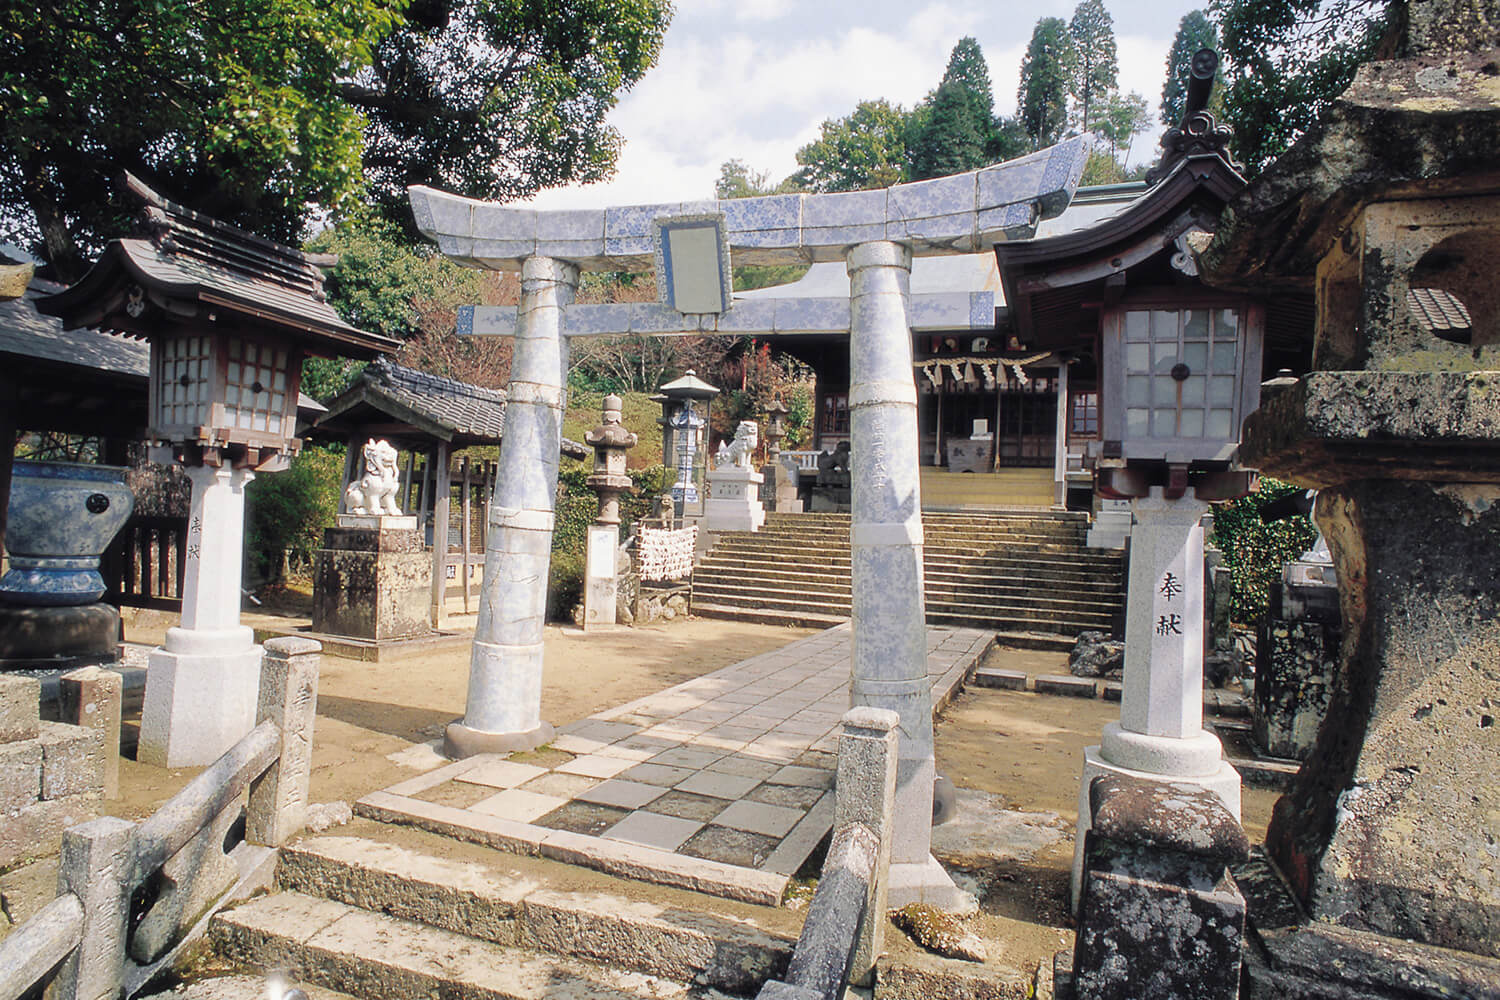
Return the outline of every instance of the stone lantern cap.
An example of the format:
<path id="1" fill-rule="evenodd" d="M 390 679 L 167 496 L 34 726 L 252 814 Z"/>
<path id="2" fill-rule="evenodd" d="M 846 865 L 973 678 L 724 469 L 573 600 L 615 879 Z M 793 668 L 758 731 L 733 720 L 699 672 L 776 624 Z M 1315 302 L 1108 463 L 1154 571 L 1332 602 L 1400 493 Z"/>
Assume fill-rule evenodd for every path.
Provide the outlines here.
<path id="1" fill-rule="evenodd" d="M 721 390 L 697 377 L 694 370 L 689 369 L 683 376 L 659 386 L 659 395 L 668 399 L 711 399 L 719 394 Z"/>
<path id="2" fill-rule="evenodd" d="M 585 442 L 597 449 L 627 449 L 635 446 L 638 442 L 638 436 L 624 427 L 621 422 L 623 401 L 618 395 L 607 395 L 603 402 L 602 424 L 584 434 Z"/>

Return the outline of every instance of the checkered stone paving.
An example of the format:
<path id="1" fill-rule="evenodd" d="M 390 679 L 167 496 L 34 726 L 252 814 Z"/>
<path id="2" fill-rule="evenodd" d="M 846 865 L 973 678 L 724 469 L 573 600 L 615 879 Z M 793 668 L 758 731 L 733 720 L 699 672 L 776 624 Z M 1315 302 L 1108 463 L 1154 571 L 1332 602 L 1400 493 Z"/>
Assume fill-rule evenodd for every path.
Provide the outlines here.
<path id="1" fill-rule="evenodd" d="M 847 624 L 562 727 L 550 745 L 532 753 L 470 757 L 364 797 L 355 807 L 362 816 L 405 824 L 515 852 L 540 855 L 621 875 L 762 903 L 777 904 L 791 878 L 831 828 L 838 725 L 848 706 L 851 631 Z M 994 641 L 993 632 L 929 626 L 926 646 L 935 710 L 946 704 Z"/>

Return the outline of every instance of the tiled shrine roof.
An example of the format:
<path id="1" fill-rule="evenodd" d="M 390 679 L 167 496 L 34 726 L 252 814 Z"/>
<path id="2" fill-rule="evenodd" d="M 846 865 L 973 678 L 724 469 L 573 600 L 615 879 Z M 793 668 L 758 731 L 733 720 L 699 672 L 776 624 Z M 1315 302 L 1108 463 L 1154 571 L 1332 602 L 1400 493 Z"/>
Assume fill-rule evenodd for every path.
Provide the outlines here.
<path id="1" fill-rule="evenodd" d="M 316 437 L 340 437 L 376 420 L 378 413 L 397 420 L 421 436 L 447 441 L 456 447 L 480 444 L 498 444 L 504 432 L 506 393 L 501 389 L 488 388 L 394 364 L 383 357 L 367 367 L 351 388 L 330 403 L 329 410 L 310 431 Z M 564 440 L 562 453 L 580 459 L 589 453 L 580 443 Z"/>

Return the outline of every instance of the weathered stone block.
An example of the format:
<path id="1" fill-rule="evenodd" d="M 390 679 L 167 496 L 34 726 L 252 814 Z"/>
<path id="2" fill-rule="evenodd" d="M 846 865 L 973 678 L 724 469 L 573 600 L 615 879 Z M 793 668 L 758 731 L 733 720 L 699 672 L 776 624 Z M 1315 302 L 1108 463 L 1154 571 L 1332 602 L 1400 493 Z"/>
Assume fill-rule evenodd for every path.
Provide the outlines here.
<path id="1" fill-rule="evenodd" d="M 38 732 L 40 683 L 37 678 L 0 674 L 0 744 L 35 738 Z"/>
<path id="2" fill-rule="evenodd" d="M 65 722 L 89 729 L 98 735 L 104 796 L 111 798 L 118 794 L 118 781 L 123 693 L 123 677 L 115 671 L 91 665 L 64 675 L 60 678 L 61 717 Z"/>
<path id="3" fill-rule="evenodd" d="M 50 801 L 33 802 L 18 809 L 0 808 L 0 868 L 8 867 L 24 859 L 49 855 L 57 853 L 64 829 L 95 818 L 100 800 L 89 798 L 75 798 Z"/>
<path id="4" fill-rule="evenodd" d="M 0 745 L 0 812 L 8 813 L 37 801 L 41 793 L 42 751 L 40 744 L 34 740 Z"/>
<path id="5" fill-rule="evenodd" d="M 1242 828 L 1217 795 L 1197 785 L 1137 780 L 1114 775 L 1096 779 L 1089 789 L 1092 819 L 1087 835 L 1078 930 L 1073 961 L 1076 996 L 1102 1000 L 1137 1000 L 1142 997 L 1234 1000 L 1237 996 L 1246 905 L 1229 873 L 1228 864 L 1246 859 L 1250 846 Z"/>
<path id="6" fill-rule="evenodd" d="M 1097 698 L 1097 683 L 1091 678 L 1060 675 L 1038 675 L 1033 682 L 1035 693 L 1084 698 Z"/>
<path id="7" fill-rule="evenodd" d="M 399 638 L 430 632 L 431 558 L 427 555 L 420 532 L 353 528 L 332 528 L 325 530 L 325 547 L 314 552 L 314 588 L 313 629 L 318 632 L 376 640 Z"/>
<path id="8" fill-rule="evenodd" d="M 41 796 L 45 801 L 75 796 L 99 796 L 103 794 L 104 770 L 102 740 L 98 731 L 60 723 L 42 722 L 38 741 L 42 752 Z"/>
<path id="9" fill-rule="evenodd" d="M 1339 628 L 1316 622 L 1268 618 L 1261 625 L 1257 642 L 1254 693 L 1252 708 L 1253 735 L 1257 745 L 1272 756 L 1304 760 L 1310 753 L 1330 700 L 1339 644 Z"/>

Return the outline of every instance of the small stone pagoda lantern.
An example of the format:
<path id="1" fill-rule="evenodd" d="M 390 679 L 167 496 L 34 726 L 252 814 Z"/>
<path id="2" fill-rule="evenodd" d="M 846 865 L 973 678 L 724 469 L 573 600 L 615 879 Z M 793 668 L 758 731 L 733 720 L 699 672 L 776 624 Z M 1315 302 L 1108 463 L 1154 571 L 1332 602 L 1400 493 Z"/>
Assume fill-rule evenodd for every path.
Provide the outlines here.
<path id="1" fill-rule="evenodd" d="M 169 767 L 208 765 L 254 726 L 262 653 L 239 618 L 242 576 L 244 489 L 256 473 L 283 470 L 302 443 L 293 435 L 302 361 L 306 353 L 370 358 L 400 345 L 345 324 L 327 303 L 318 260 L 166 201 L 135 178 L 126 176 L 128 191 L 145 203 L 145 238 L 114 240 L 80 282 L 37 303 L 40 311 L 60 317 L 68 328 L 89 326 L 150 341 L 149 425 L 155 459 L 185 465 L 192 485 L 181 622 L 151 654 L 140 738 L 139 760 Z"/>
<path id="2" fill-rule="evenodd" d="M 620 522 L 618 500 L 619 493 L 630 488 L 632 483 L 626 472 L 626 451 L 637 444 L 638 436 L 621 425 L 623 400 L 612 393 L 604 398 L 601 425 L 585 433 L 584 441 L 594 449 L 594 471 L 585 481 L 598 494 L 601 504 L 595 524 L 617 526 Z"/>
<path id="3" fill-rule="evenodd" d="M 662 416 L 657 419 L 663 430 L 663 463 L 673 472 L 671 491 L 678 516 L 697 516 L 703 513 L 706 496 L 705 481 L 708 457 L 708 419 L 711 402 L 720 390 L 698 378 L 690 369 L 684 376 L 662 385 L 653 400 L 662 406 Z"/>
<path id="4" fill-rule="evenodd" d="M 618 594 L 619 494 L 633 485 L 626 471 L 626 451 L 637 444 L 638 437 L 621 425 L 621 397 L 609 395 L 604 398 L 601 425 L 585 433 L 585 442 L 595 449 L 594 471 L 585 481 L 599 495 L 600 507 L 596 522 L 588 528 L 584 600 L 583 628 L 587 629 L 616 624 Z"/>
<path id="5" fill-rule="evenodd" d="M 767 441 L 768 461 L 760 470 L 765 479 L 760 488 L 762 502 L 769 511 L 800 513 L 803 505 L 798 498 L 798 473 L 796 469 L 783 466 L 780 460 L 780 443 L 786 436 L 786 415 L 790 411 L 780 397 L 776 397 L 766 406 L 763 435 Z"/>

